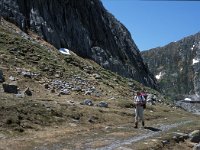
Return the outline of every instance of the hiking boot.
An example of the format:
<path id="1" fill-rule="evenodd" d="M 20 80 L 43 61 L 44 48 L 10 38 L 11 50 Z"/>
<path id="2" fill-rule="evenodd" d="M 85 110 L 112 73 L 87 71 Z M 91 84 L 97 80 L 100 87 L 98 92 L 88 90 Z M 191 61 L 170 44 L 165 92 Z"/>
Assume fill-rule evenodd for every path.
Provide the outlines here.
<path id="1" fill-rule="evenodd" d="M 143 120 L 142 123 L 143 128 L 145 125 Z"/>
<path id="2" fill-rule="evenodd" d="M 135 123 L 135 124 L 134 128 L 138 128 L 138 123 Z"/>

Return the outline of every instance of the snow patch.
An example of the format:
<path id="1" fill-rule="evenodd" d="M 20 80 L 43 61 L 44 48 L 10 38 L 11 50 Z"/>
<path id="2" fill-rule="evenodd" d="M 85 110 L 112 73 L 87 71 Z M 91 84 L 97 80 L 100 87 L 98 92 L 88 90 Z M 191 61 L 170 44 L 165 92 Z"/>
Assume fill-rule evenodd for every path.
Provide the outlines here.
<path id="1" fill-rule="evenodd" d="M 195 46 L 194 44 L 191 48 L 191 50 L 193 50 Z"/>
<path id="2" fill-rule="evenodd" d="M 159 74 L 154 77 L 157 79 L 159 79 L 165 74 L 161 72 Z"/>
<path id="3" fill-rule="evenodd" d="M 197 63 L 199 63 L 200 60 L 198 59 L 193 59 L 193 65 Z"/>
<path id="4" fill-rule="evenodd" d="M 192 101 L 191 98 L 186 98 L 183 100 L 188 101 Z"/>
<path id="5" fill-rule="evenodd" d="M 71 55 L 70 52 L 71 51 L 65 48 L 60 48 L 59 51 L 60 52 L 63 54 L 67 55 Z"/>

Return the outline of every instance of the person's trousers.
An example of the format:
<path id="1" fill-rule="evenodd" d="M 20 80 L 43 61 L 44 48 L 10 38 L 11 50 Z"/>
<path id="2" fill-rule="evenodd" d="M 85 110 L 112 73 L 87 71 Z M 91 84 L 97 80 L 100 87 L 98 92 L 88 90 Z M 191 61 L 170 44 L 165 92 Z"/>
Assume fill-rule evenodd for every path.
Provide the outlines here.
<path id="1" fill-rule="evenodd" d="M 144 118 L 143 113 L 144 109 L 143 106 L 136 106 L 135 111 L 135 123 L 139 123 L 138 122 L 140 119 L 143 123 L 144 122 Z"/>

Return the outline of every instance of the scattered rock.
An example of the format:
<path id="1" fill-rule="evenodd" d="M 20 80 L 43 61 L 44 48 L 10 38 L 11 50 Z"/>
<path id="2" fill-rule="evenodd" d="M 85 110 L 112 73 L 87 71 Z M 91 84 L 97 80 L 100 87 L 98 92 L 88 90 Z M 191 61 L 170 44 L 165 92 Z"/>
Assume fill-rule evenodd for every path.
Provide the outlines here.
<path id="1" fill-rule="evenodd" d="M 62 94 L 58 93 L 57 96 L 60 97 L 61 95 Z"/>
<path id="2" fill-rule="evenodd" d="M 29 78 L 37 77 L 41 74 L 30 72 L 31 71 L 26 71 L 22 70 L 21 73 L 23 76 Z M 19 69 L 18 71 L 20 71 Z"/>
<path id="3" fill-rule="evenodd" d="M 92 93 L 93 92 L 89 90 L 84 92 L 86 93 L 83 95 L 91 95 Z"/>
<path id="4" fill-rule="evenodd" d="M 88 122 L 93 123 L 95 123 L 98 119 L 99 118 L 95 116 L 91 116 L 88 120 Z"/>
<path id="5" fill-rule="evenodd" d="M 50 90 L 51 93 L 55 93 L 55 91 L 56 93 L 55 88 L 54 88 Z"/>
<path id="6" fill-rule="evenodd" d="M 155 105 L 156 103 L 157 100 L 158 102 L 156 95 L 150 94 L 148 94 L 147 97 L 147 103 L 149 103 L 151 105 Z"/>
<path id="7" fill-rule="evenodd" d="M 110 126 L 106 126 L 105 129 L 106 130 L 112 129 L 112 127 Z"/>
<path id="8" fill-rule="evenodd" d="M 14 81 L 15 81 L 15 77 L 11 76 L 10 75 L 9 80 Z"/>
<path id="9" fill-rule="evenodd" d="M 9 49 L 9 51 L 12 55 L 13 54 L 17 53 L 18 49 L 16 48 L 13 48 Z"/>
<path id="10" fill-rule="evenodd" d="M 94 105 L 92 101 L 93 100 L 87 99 L 85 99 L 83 103 L 83 105 L 93 106 Z"/>
<path id="11" fill-rule="evenodd" d="M 168 140 L 163 140 L 162 142 L 163 146 L 171 143 L 170 142 L 169 140 Z"/>
<path id="12" fill-rule="evenodd" d="M 191 142 L 198 143 L 200 142 L 200 130 L 195 130 L 189 134 L 190 140 Z"/>
<path id="13" fill-rule="evenodd" d="M 63 95 L 70 95 L 70 91 L 68 89 L 64 89 L 60 91 L 60 94 Z"/>
<path id="14" fill-rule="evenodd" d="M 0 133 L 0 139 L 5 139 L 6 137 L 4 134 Z"/>
<path id="15" fill-rule="evenodd" d="M 108 103 L 103 101 L 102 101 L 98 104 L 96 105 L 99 107 L 109 108 L 108 107 Z"/>
<path id="16" fill-rule="evenodd" d="M 85 71 L 87 71 L 85 72 L 91 74 L 93 70 L 93 67 L 91 66 L 86 66 L 82 69 Z"/>
<path id="17" fill-rule="evenodd" d="M 93 74 L 93 77 L 96 79 L 101 79 L 101 76 L 98 74 Z"/>
<path id="18" fill-rule="evenodd" d="M 56 79 L 57 78 L 60 78 L 60 74 L 55 74 Z"/>
<path id="19" fill-rule="evenodd" d="M 74 102 L 75 101 L 71 100 L 68 102 L 74 104 Z"/>
<path id="20" fill-rule="evenodd" d="M 77 124 L 73 123 L 69 123 L 70 126 L 73 127 L 77 127 Z"/>
<path id="21" fill-rule="evenodd" d="M 31 72 L 26 71 L 22 71 L 21 73 L 24 77 L 31 78 L 32 78 L 32 76 Z"/>
<path id="22" fill-rule="evenodd" d="M 198 144 L 196 144 L 193 148 L 193 150 L 200 150 L 200 143 Z"/>
<path id="23" fill-rule="evenodd" d="M 44 85 L 45 89 L 49 89 L 50 88 L 49 84 L 46 84 Z"/>
<path id="24" fill-rule="evenodd" d="M 9 83 L 4 83 L 3 86 L 4 92 L 8 93 L 12 93 L 17 94 L 18 92 L 18 85 L 17 87 L 16 82 L 15 82 L 8 84 Z"/>
<path id="25" fill-rule="evenodd" d="M 15 95 L 17 98 L 24 98 L 25 97 L 24 93 L 19 93 Z"/>
<path id="26" fill-rule="evenodd" d="M 173 136 L 173 140 L 177 142 L 177 143 L 182 142 L 186 141 L 185 140 L 189 138 L 189 135 L 184 133 L 176 132 L 173 133 L 176 135 Z"/>
<path id="27" fill-rule="evenodd" d="M 13 130 L 20 132 L 24 132 L 24 131 L 23 127 L 17 127 Z"/>
<path id="28" fill-rule="evenodd" d="M 72 91 L 77 91 L 77 92 L 81 91 L 81 87 L 80 86 L 76 86 L 78 87 L 72 88 Z"/>
<path id="29" fill-rule="evenodd" d="M 96 97 L 100 97 L 102 94 L 99 92 L 95 92 L 95 95 Z"/>

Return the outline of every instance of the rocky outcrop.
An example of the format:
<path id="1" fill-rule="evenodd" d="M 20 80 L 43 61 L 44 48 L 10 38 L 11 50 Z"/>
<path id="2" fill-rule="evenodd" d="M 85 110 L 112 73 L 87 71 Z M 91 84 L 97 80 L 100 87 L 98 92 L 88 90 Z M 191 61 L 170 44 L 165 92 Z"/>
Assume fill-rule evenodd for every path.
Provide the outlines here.
<path id="1" fill-rule="evenodd" d="M 148 63 L 149 68 L 152 73 L 156 75 L 155 76 L 160 84 L 160 85 L 164 92 L 165 93 L 172 97 L 176 98 L 177 100 L 181 100 L 186 95 L 192 98 L 192 100 L 200 100 L 200 33 L 196 34 L 182 39 L 182 40 L 175 42 L 173 42 L 163 47 L 160 47 L 146 51 L 142 52 L 143 57 L 145 62 Z M 173 96 L 178 96 L 179 97 L 175 97 Z"/>
<path id="2" fill-rule="evenodd" d="M 156 88 L 156 83 L 155 79 L 143 62 L 140 53 L 129 32 L 120 22 L 104 8 L 100 0 L 50 0 L 46 1 L 42 0 L 1 0 L 0 6 L 3 18 L 13 22 L 17 25 L 24 31 L 31 30 L 35 32 L 41 37 L 58 48 L 65 47 L 73 51 L 82 57 L 92 59 L 103 67 L 126 77 L 132 78 L 150 87 Z"/>

